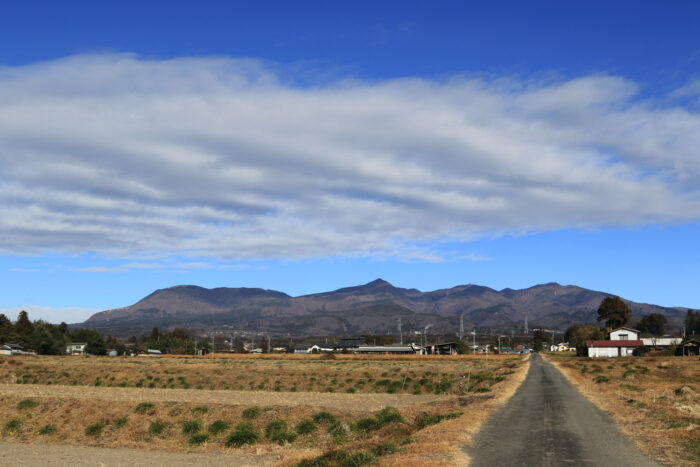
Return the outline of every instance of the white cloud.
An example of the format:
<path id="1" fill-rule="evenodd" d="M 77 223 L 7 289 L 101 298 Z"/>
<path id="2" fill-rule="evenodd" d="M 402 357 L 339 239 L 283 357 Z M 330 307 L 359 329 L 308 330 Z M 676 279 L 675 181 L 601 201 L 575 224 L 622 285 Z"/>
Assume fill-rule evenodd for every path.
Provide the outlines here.
<path id="1" fill-rule="evenodd" d="M 304 258 L 335 255 L 389 254 L 440 261 L 433 251 L 424 255 L 416 245 L 437 241 L 466 241 L 484 235 L 569 228 L 689 221 L 700 219 L 700 115 L 691 109 L 635 100 L 636 84 L 618 76 L 594 75 L 568 80 L 518 80 L 511 77 L 491 80 L 461 76 L 446 80 L 402 79 L 368 83 L 350 79 L 315 87 L 295 87 L 285 68 L 252 60 L 195 58 L 155 61 L 128 55 L 90 55 L 18 67 L 0 68 L 0 251 L 12 253 L 93 252 L 121 256 L 170 254 L 230 258 Z M 116 267 L 125 270 L 158 267 L 139 263 Z"/>

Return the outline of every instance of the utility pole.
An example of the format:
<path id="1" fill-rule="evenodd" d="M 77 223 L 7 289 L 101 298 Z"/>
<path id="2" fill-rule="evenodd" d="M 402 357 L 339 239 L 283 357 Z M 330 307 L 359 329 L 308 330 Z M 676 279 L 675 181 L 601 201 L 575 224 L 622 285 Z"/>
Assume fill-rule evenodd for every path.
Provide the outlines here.
<path id="1" fill-rule="evenodd" d="M 464 338 L 464 331 L 463 318 L 466 312 L 462 312 L 460 316 L 460 331 L 459 336 L 460 340 L 463 340 Z"/>
<path id="2" fill-rule="evenodd" d="M 268 352 L 267 352 L 269 355 L 271 348 L 271 338 L 269 334 L 268 335 Z"/>
<path id="3" fill-rule="evenodd" d="M 398 319 L 398 328 L 400 336 L 400 344 L 402 344 L 402 322 L 400 316 Z"/>
<path id="4" fill-rule="evenodd" d="M 471 331 L 471 333 L 473 337 L 473 354 L 476 354 L 476 350 L 475 339 L 476 333 L 475 329 Z"/>

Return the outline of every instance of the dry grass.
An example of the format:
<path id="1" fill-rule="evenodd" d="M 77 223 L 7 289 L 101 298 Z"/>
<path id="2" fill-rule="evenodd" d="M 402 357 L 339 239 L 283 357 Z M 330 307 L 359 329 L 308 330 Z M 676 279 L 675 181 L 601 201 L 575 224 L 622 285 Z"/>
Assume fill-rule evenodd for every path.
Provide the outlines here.
<path id="1" fill-rule="evenodd" d="M 696 357 L 650 357 L 604 358 L 599 359 L 560 357 L 550 353 L 546 358 L 561 370 L 581 391 L 591 401 L 602 410 L 610 414 L 625 434 L 633 440 L 642 451 L 662 464 L 678 466 L 694 466 L 700 464 L 700 360 Z"/>
<path id="2" fill-rule="evenodd" d="M 36 357 L 6 360 L 0 366 L 0 376 L 7 382 L 0 387 L 0 422 L 3 426 L 15 419 L 13 431 L 1 430 L 2 438 L 23 442 L 46 441 L 59 444 L 132 448 L 184 452 L 257 454 L 277 458 L 280 465 L 291 466 L 303 460 L 339 450 L 390 465 L 416 460 L 428 465 L 452 465 L 467 462 L 462 449 L 490 413 L 512 394 L 528 369 L 517 356 L 490 356 L 487 364 L 483 356 L 435 357 L 359 357 L 343 355 L 332 361 L 312 356 L 246 356 L 191 358 L 106 358 Z M 178 389 L 119 387 L 118 382 L 143 380 L 163 382 L 166 377 L 182 376 L 194 384 L 202 380 L 218 387 L 222 381 L 230 387 L 242 379 L 280 381 L 279 386 L 297 385 L 297 393 L 269 390 L 210 390 Z M 329 423 L 316 423 L 313 434 L 301 434 L 291 443 L 278 444 L 265 438 L 265 425 L 274 420 L 284 420 L 292 430 L 303 420 L 312 420 L 322 407 L 338 420 L 340 428 L 331 429 Z M 243 411 L 253 405 L 261 406 L 260 416 L 250 421 L 259 438 L 257 443 L 236 448 L 225 446 L 226 438 L 244 418 Z M 183 433 L 183 422 L 197 420 L 206 434 L 209 424 L 223 419 L 231 428 L 208 438 L 202 445 L 190 445 L 191 433 Z M 354 394 L 307 391 L 311 376 L 324 387 L 334 378 L 336 388 L 363 378 L 366 385 Z M 394 420 L 362 431 L 362 419 L 377 419 L 379 410 L 389 405 L 399 408 L 402 421 Z M 401 381 L 403 388 L 387 395 L 386 384 L 373 384 L 381 380 Z M 426 427 L 427 421 L 458 412 L 463 415 Z M 95 424 L 103 425 L 100 435 L 86 434 L 86 428 Z M 151 428 L 154 421 L 166 426 L 162 434 L 154 434 Z M 104 383 L 96 387 L 82 383 L 94 382 L 97 378 Z M 141 402 L 151 403 L 138 412 L 134 409 Z M 464 377 L 471 374 L 468 394 Z M 412 395 L 416 388 L 420 388 L 421 396 Z"/>
<path id="3" fill-rule="evenodd" d="M 292 392 L 375 393 L 405 394 L 456 393 L 461 376 L 474 365 L 470 362 L 480 362 L 479 357 L 463 356 L 444 358 L 436 356 L 370 356 L 338 355 L 336 359 L 328 360 L 316 355 L 288 355 L 284 354 L 262 355 L 216 354 L 203 357 L 181 356 L 147 357 L 99 357 L 41 356 L 13 359 L 15 364 L 0 365 L 0 383 L 19 384 L 94 386 L 105 387 L 130 387 L 172 389 L 193 389 Z M 473 371 L 487 370 L 485 366 L 472 368 Z M 498 357 L 491 356 L 491 362 L 499 362 Z"/>

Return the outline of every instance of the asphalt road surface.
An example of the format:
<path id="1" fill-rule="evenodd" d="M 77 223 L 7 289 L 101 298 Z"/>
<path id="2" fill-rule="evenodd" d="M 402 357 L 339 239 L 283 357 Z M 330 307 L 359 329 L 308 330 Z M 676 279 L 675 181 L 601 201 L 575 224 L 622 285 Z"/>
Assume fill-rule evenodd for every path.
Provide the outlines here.
<path id="1" fill-rule="evenodd" d="M 591 403 L 552 365 L 544 361 L 537 353 L 531 356 L 531 366 L 524 382 L 503 409 L 494 414 L 475 437 L 473 446 L 466 451 L 472 458 L 471 467 L 490 466 L 601 466 L 622 467 L 627 466 L 642 467 L 659 465 L 645 457 L 620 431 L 609 416 L 598 409 Z"/>

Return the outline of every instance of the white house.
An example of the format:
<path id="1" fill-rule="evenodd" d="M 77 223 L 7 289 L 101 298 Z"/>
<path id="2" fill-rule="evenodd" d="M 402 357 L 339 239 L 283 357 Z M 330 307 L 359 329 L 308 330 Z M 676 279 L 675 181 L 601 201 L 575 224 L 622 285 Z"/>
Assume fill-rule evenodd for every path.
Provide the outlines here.
<path id="1" fill-rule="evenodd" d="M 7 356 L 8 356 L 12 355 L 12 351 L 11 347 L 4 345 L 0 345 L 0 355 Z"/>
<path id="2" fill-rule="evenodd" d="M 640 332 L 634 329 L 622 327 L 611 331 L 609 340 L 590 340 L 586 342 L 589 357 L 608 357 L 631 356 L 636 348 L 644 346 L 644 343 L 639 338 Z"/>
<path id="3" fill-rule="evenodd" d="M 623 327 L 614 330 L 610 332 L 609 340 L 640 340 L 640 331 L 631 328 Z"/>
<path id="4" fill-rule="evenodd" d="M 86 352 L 86 348 L 87 344 L 85 343 L 69 343 L 66 347 L 66 354 L 69 355 L 84 355 Z"/>

